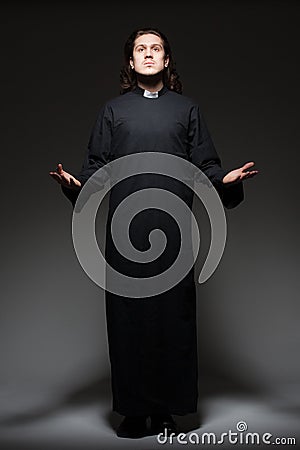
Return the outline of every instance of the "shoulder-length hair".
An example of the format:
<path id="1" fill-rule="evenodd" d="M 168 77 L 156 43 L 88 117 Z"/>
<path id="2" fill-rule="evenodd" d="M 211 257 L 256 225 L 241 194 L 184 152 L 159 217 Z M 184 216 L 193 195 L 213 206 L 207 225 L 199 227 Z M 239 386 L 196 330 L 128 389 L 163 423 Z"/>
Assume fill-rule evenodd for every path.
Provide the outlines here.
<path id="1" fill-rule="evenodd" d="M 161 38 L 164 47 L 165 57 L 169 57 L 168 67 L 163 70 L 163 84 L 169 89 L 181 94 L 182 92 L 182 84 L 177 73 L 170 45 L 166 36 L 165 36 L 158 28 L 140 28 L 131 33 L 124 46 L 124 62 L 120 72 L 120 93 L 123 94 L 134 89 L 137 85 L 137 79 L 135 71 L 130 68 L 130 60 L 133 56 L 133 51 L 135 40 L 139 37 L 145 34 L 153 34 Z"/>

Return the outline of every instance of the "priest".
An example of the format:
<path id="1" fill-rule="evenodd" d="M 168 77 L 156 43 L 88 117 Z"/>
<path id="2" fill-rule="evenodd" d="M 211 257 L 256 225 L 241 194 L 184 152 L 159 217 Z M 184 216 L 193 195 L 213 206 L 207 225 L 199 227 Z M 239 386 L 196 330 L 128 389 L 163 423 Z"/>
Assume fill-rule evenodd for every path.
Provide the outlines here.
<path id="1" fill-rule="evenodd" d="M 62 187 L 64 193 L 74 205 L 80 191 L 89 178 L 100 168 L 120 157 L 131 154 L 145 152 L 165 152 L 183 158 L 198 167 L 211 181 L 226 208 L 235 208 L 243 199 L 243 181 L 255 176 L 259 171 L 253 169 L 254 162 L 250 161 L 232 170 L 225 170 L 222 166 L 198 104 L 192 99 L 182 94 L 182 85 L 176 70 L 171 49 L 167 37 L 157 28 L 143 28 L 134 31 L 126 41 L 124 49 L 124 65 L 121 70 L 121 93 L 101 107 L 91 134 L 85 159 L 78 174 L 69 174 L 60 163 L 50 174 Z M 112 388 L 113 410 L 125 416 L 117 431 L 117 436 L 135 438 L 159 432 L 177 433 L 177 427 L 172 415 L 182 415 L 197 412 L 198 390 L 197 337 L 196 322 L 196 294 L 193 268 L 177 285 L 165 292 L 149 297 L 136 299 L 106 291 L 106 313 Z M 131 194 L 151 186 L 167 189 L 178 195 L 191 207 L 193 195 L 180 182 L 165 180 L 161 175 L 145 174 L 127 179 L 112 188 L 110 198 L 106 239 L 106 259 L 114 268 L 132 277 L 150 277 L 167 268 L 173 262 L 180 247 L 180 237 L 175 222 L 163 211 L 146 210 L 136 216 L 131 228 L 132 245 L 144 252 L 149 246 L 149 234 L 153 229 L 161 228 L 172 242 L 158 261 L 144 264 L 128 261 L 116 250 L 110 231 L 112 216 L 118 204 Z M 147 425 L 149 417 L 151 426 L 149 431 Z"/>

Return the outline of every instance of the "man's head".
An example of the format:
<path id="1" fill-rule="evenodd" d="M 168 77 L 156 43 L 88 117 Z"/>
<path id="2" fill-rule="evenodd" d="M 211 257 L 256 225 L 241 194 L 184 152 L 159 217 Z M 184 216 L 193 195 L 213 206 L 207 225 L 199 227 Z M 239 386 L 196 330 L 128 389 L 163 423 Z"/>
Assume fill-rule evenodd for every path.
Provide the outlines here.
<path id="1" fill-rule="evenodd" d="M 141 75 L 155 75 L 165 70 L 168 66 L 169 60 L 169 56 L 165 53 L 164 42 L 162 38 L 155 34 L 151 33 L 143 34 L 137 36 L 135 40 L 133 45 L 132 54 L 129 58 L 130 69 Z"/>
<path id="2" fill-rule="evenodd" d="M 147 27 L 135 30 L 128 38 L 124 47 L 124 64 L 120 73 L 121 85 L 121 94 L 134 89 L 137 84 L 137 75 L 147 76 L 148 75 L 155 75 L 161 73 L 163 82 L 167 87 L 179 93 L 182 93 L 182 86 L 175 68 L 175 64 L 173 60 L 171 49 L 167 37 L 161 31 L 156 28 Z"/>

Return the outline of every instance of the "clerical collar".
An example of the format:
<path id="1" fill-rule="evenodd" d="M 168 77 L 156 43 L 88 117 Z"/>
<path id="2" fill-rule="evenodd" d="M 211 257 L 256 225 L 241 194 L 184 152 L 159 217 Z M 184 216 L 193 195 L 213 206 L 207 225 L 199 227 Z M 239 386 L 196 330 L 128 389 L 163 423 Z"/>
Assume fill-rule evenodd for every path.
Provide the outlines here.
<path id="1" fill-rule="evenodd" d="M 144 90 L 143 96 L 149 98 L 157 98 L 158 96 L 158 91 L 154 92 L 148 91 L 149 90 Z"/>
<path id="2" fill-rule="evenodd" d="M 152 99 L 160 97 L 162 95 L 168 90 L 166 86 L 163 86 L 160 90 L 155 92 L 151 92 L 140 87 L 141 86 L 136 86 L 134 90 L 132 91 L 135 92 L 137 94 L 144 96 L 144 97 Z"/>

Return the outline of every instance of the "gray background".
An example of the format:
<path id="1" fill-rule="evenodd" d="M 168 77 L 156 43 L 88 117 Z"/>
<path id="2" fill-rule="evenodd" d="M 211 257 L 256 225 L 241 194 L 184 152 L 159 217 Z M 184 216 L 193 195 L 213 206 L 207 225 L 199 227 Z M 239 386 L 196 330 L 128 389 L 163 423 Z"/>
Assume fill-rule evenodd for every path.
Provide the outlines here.
<path id="1" fill-rule="evenodd" d="M 183 430 L 193 429 L 193 422 L 203 427 L 197 431 L 234 429 L 237 420 L 246 420 L 251 431 L 270 431 L 276 435 L 296 436 L 299 428 L 299 276 L 298 272 L 299 226 L 299 30 L 300 9 L 296 1 L 250 2 L 198 2 L 196 6 L 187 1 L 181 3 L 136 2 L 128 3 L 31 3 L 3 5 L 1 17 L 2 65 L 2 181 L 1 247 L 2 251 L 0 333 L 1 364 L 0 381 L 0 449 L 108 448 L 119 447 L 153 448 L 157 445 L 153 436 L 134 443 L 116 438 L 112 429 L 122 418 L 110 413 L 109 369 L 103 292 L 84 273 L 76 259 L 71 236 L 71 205 L 48 174 L 60 162 L 72 173 L 80 168 L 91 129 L 100 106 L 119 93 L 119 80 L 123 43 L 132 30 L 140 26 L 158 26 L 169 38 L 186 95 L 194 97 L 199 103 L 225 168 L 234 168 L 250 160 L 255 161 L 259 176 L 245 182 L 245 201 L 236 209 L 227 211 L 228 237 L 225 252 L 217 271 L 198 291 L 198 311 L 200 390 L 198 418 L 178 418 Z"/>

